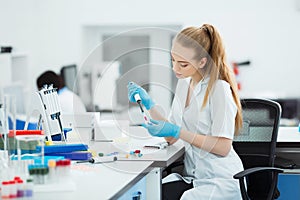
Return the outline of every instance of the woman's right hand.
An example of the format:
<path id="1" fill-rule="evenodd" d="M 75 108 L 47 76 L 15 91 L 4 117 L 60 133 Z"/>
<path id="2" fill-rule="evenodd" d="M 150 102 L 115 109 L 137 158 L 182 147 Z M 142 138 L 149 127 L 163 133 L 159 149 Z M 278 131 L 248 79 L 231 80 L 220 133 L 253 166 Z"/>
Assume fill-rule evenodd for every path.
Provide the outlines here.
<path id="1" fill-rule="evenodd" d="M 154 102 L 145 90 L 140 86 L 133 82 L 129 82 L 127 86 L 128 90 L 128 97 L 129 101 L 134 102 L 136 102 L 134 95 L 137 94 L 139 94 L 140 97 L 143 105 L 144 105 L 147 110 L 150 110 L 155 104 Z"/>

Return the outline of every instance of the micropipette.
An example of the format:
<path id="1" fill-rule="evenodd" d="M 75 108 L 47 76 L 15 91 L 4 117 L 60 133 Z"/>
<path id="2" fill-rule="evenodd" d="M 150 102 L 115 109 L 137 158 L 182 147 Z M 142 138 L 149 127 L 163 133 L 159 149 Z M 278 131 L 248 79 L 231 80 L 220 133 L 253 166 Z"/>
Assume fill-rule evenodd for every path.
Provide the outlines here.
<path id="1" fill-rule="evenodd" d="M 151 123 L 144 111 L 143 107 L 142 107 L 140 95 L 138 93 L 134 95 L 134 97 L 140 108 L 141 112 L 143 115 L 144 120 L 146 124 L 147 124 Z"/>

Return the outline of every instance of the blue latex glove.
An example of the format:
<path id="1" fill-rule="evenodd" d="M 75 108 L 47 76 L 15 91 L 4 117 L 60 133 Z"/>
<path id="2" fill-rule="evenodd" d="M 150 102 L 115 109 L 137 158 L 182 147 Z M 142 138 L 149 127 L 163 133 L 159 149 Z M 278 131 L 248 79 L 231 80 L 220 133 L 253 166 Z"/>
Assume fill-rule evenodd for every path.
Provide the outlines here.
<path id="1" fill-rule="evenodd" d="M 174 124 L 164 121 L 158 121 L 151 119 L 150 120 L 151 123 L 146 124 L 142 124 L 143 128 L 144 126 L 152 136 L 163 137 L 170 137 L 179 138 L 180 132 L 180 127 Z"/>
<path id="2" fill-rule="evenodd" d="M 138 93 L 141 99 L 142 103 L 146 108 L 148 110 L 150 110 L 155 104 L 151 98 L 145 90 L 140 86 L 133 82 L 129 82 L 127 86 L 128 90 L 128 99 L 132 102 L 136 102 L 134 95 Z"/>

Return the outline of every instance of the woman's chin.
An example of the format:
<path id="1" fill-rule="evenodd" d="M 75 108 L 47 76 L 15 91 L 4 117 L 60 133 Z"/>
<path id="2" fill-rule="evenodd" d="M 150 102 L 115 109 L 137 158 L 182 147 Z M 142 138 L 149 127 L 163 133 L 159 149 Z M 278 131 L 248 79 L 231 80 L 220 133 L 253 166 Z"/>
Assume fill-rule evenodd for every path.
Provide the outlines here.
<path id="1" fill-rule="evenodd" d="M 184 76 L 180 74 L 179 76 L 179 74 L 175 74 L 176 78 L 180 79 L 184 79 L 185 77 Z"/>

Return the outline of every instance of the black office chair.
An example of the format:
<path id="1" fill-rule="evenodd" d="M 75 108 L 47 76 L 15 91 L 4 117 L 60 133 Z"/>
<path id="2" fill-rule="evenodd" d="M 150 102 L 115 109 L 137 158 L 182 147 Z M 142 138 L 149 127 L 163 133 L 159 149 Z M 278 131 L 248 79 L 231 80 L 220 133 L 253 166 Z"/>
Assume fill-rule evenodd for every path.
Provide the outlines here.
<path id="1" fill-rule="evenodd" d="M 239 179 L 241 193 L 243 200 L 253 199 L 255 200 L 259 199 L 268 200 L 278 198 L 280 194 L 277 188 L 278 173 L 282 173 L 284 171 L 274 167 L 276 145 L 279 123 L 281 115 L 281 107 L 277 102 L 265 99 L 245 99 L 241 100 L 243 115 L 243 128 L 240 134 L 234 138 L 233 147 L 241 159 L 245 170 L 233 176 L 235 179 Z"/>

